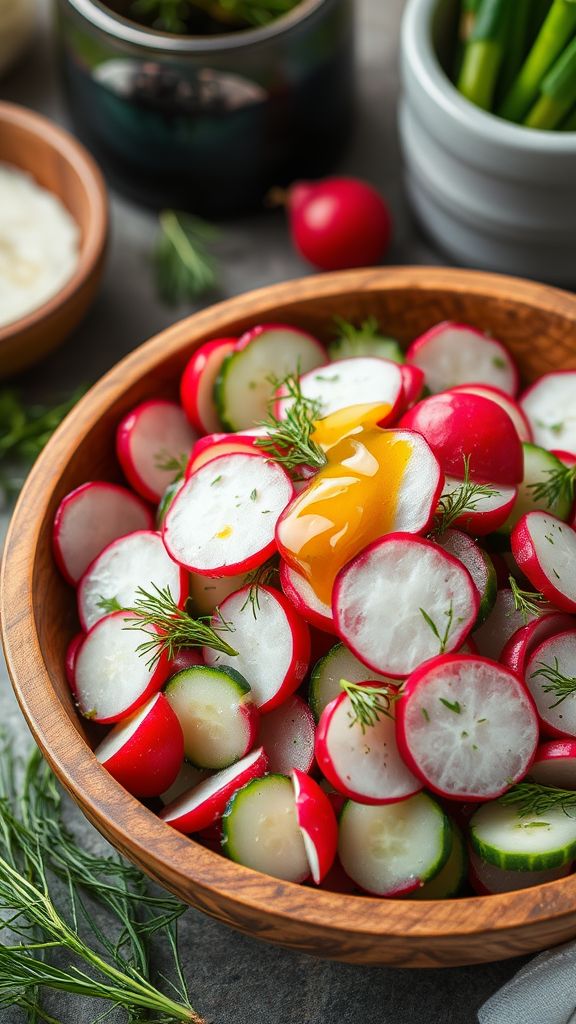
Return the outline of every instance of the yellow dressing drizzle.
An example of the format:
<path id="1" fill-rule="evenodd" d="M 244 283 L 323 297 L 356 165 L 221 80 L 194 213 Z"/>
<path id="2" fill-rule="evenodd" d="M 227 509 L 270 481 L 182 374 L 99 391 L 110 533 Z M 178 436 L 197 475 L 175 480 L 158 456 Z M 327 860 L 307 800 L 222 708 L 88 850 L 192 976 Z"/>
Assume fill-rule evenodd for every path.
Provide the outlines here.
<path id="1" fill-rule="evenodd" d="M 383 430 L 376 425 L 391 411 L 388 404 L 351 406 L 330 415 L 317 423 L 312 439 L 325 451 L 328 461 L 301 493 L 278 526 L 278 539 L 284 559 L 308 579 L 318 597 L 326 604 L 330 604 L 334 579 L 341 568 L 368 544 L 395 528 L 398 493 L 411 456 L 412 445 L 395 430 Z"/>

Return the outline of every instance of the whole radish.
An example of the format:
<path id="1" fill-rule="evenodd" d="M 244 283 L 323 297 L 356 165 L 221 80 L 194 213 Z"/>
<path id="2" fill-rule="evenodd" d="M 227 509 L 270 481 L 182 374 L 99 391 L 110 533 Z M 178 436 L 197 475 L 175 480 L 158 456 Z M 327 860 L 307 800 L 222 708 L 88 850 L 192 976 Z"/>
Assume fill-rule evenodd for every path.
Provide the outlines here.
<path id="1" fill-rule="evenodd" d="M 303 257 L 319 270 L 336 270 L 377 264 L 386 252 L 390 241 L 392 226 L 390 213 L 386 204 L 375 188 L 355 178 L 333 177 L 314 182 L 297 182 L 288 191 L 287 206 L 293 243 Z"/>

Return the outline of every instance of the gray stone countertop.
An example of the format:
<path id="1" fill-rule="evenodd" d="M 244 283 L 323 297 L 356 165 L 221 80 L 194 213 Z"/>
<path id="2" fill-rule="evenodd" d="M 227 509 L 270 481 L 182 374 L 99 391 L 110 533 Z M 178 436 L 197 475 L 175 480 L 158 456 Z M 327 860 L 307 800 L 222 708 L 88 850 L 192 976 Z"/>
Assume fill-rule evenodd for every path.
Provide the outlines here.
<path id="1" fill-rule="evenodd" d="M 245 937 L 191 909 L 183 918 L 181 948 L 194 1006 L 213 1024 L 458 1024 L 473 1024 L 478 1006 L 520 967 L 520 960 L 448 970 L 382 969 L 333 963 L 282 950 Z M 167 308 L 157 300 L 151 280 L 148 258 L 156 236 L 156 217 L 113 194 L 111 198 L 112 233 L 102 290 L 88 318 L 64 347 L 19 380 L 24 396 L 48 402 L 56 400 L 80 382 L 93 381 L 127 352 L 195 307 Z M 398 34 L 403 0 L 358 0 L 360 87 L 360 105 L 355 136 L 340 170 L 372 180 L 388 197 L 395 219 L 395 239 L 387 261 L 394 263 L 440 264 L 445 261 L 420 237 L 411 220 L 402 192 L 401 165 L 395 128 Z M 308 271 L 290 247 L 282 215 L 271 215 L 224 224 L 218 252 L 222 269 L 220 297 L 227 297 L 260 286 L 299 276 Z M 27 105 L 66 125 L 67 116 L 60 90 L 52 42 L 49 0 L 39 0 L 41 26 L 33 49 L 9 78 L 0 81 L 0 98 Z M 15 703 L 3 662 L 0 667 L 0 718 L 24 747 L 29 741 L 29 734 Z M 103 1008 L 58 996 L 46 999 L 46 1008 L 65 1024 L 90 1024 Z M 75 809 L 71 813 L 86 842 L 105 848 L 105 843 Z M 25 1014 L 19 1009 L 1 1010 L 2 1024 L 23 1024 Z M 107 1019 L 113 1024 L 125 1020 L 123 1013 L 115 1010 Z M 162 970 L 162 950 L 158 950 L 158 968 Z"/>

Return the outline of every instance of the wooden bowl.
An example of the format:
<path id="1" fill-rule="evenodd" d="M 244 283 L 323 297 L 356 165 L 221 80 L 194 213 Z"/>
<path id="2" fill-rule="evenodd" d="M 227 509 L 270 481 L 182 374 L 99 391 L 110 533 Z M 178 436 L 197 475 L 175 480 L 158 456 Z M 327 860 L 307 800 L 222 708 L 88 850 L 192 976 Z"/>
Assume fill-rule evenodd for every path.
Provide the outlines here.
<path id="1" fill-rule="evenodd" d="M 531 889 L 502 895 L 435 902 L 401 901 L 335 894 L 277 880 L 238 865 L 173 831 L 116 783 L 92 756 L 90 726 L 77 716 L 63 672 L 66 643 L 78 629 L 73 592 L 59 576 L 51 552 L 51 526 L 56 506 L 66 493 L 88 479 L 120 479 L 114 452 L 115 425 L 131 406 L 154 395 L 176 397 L 178 379 L 188 357 L 199 344 L 212 337 L 235 335 L 260 321 L 288 321 L 327 339 L 335 314 L 357 321 L 375 314 L 387 332 L 405 342 L 445 317 L 475 324 L 503 340 L 518 361 L 526 381 L 557 367 L 576 368 L 576 297 L 520 280 L 473 272 L 419 267 L 357 271 L 307 278 L 239 296 L 174 325 L 128 356 L 91 389 L 67 418 L 36 463 L 21 494 L 6 541 L 0 609 L 7 662 L 16 694 L 33 734 L 56 773 L 91 822 L 120 851 L 182 900 L 247 933 L 309 953 L 355 963 L 437 967 L 495 960 L 541 949 L 576 935 L 576 875 Z"/>
<path id="2" fill-rule="evenodd" d="M 14 166 L 31 174 L 38 184 L 58 196 L 78 224 L 81 232 L 79 260 L 75 271 L 63 287 L 49 300 L 25 316 L 0 328 L 0 378 L 12 375 L 40 360 L 64 341 L 82 319 L 94 297 L 101 277 L 108 229 L 108 207 L 105 185 L 99 169 L 87 151 L 68 133 L 45 118 L 27 109 L 10 103 L 0 102 L 0 161 Z"/>

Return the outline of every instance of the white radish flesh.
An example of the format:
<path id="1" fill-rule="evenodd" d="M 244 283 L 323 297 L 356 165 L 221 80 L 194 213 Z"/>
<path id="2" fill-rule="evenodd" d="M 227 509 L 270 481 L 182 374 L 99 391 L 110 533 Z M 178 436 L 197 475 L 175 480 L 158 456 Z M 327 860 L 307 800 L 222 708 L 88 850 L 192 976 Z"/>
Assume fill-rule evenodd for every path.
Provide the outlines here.
<path id="1" fill-rule="evenodd" d="M 293 486 L 288 476 L 281 467 L 258 455 L 233 454 L 215 459 L 192 475 L 178 494 L 168 512 L 164 527 L 164 541 L 171 556 L 187 569 L 208 575 L 234 575 L 262 564 L 275 548 L 274 535 L 277 520 L 293 496 Z"/>
<path id="2" fill-rule="evenodd" d="M 429 389 L 435 393 L 466 383 L 482 383 L 500 388 L 508 394 L 515 395 L 518 384 L 518 375 L 511 357 L 501 343 L 471 326 L 447 321 L 437 325 L 418 338 L 407 351 L 406 361 L 420 367 L 424 371 Z"/>
<path id="3" fill-rule="evenodd" d="M 173 599 L 179 606 L 184 602 L 186 582 L 184 574 L 167 553 L 160 534 L 150 531 L 141 531 L 119 539 L 107 547 L 91 565 L 81 580 L 78 590 L 78 610 L 82 626 L 87 630 L 108 613 L 100 605 L 102 599 L 115 599 L 121 608 L 132 608 L 138 596 L 138 587 L 153 593 L 155 587 L 161 590 L 169 587 Z"/>
<path id="4" fill-rule="evenodd" d="M 399 749 L 407 764 L 430 789 L 452 799 L 490 799 L 499 795 L 528 771 L 538 740 L 538 721 L 532 701 L 520 681 L 508 670 L 497 664 L 475 656 L 453 655 L 437 658 L 420 667 L 406 682 L 401 699 L 395 705 Z"/>
<path id="5" fill-rule="evenodd" d="M 303 680 L 308 669 L 310 653 L 309 629 L 284 596 L 267 587 L 261 586 L 251 601 L 250 587 L 246 587 L 227 598 L 220 607 L 220 617 L 229 625 L 231 642 L 238 654 L 233 657 L 206 647 L 203 652 L 206 664 L 219 667 L 226 665 L 236 669 L 247 681 L 257 704 L 262 711 L 272 710 L 295 691 Z M 212 624 L 216 627 L 221 619 L 217 616 Z"/>
<path id="6" fill-rule="evenodd" d="M 478 614 L 479 595 L 468 571 L 461 563 L 429 541 L 408 534 L 394 533 L 371 545 L 341 571 L 336 581 L 333 598 L 333 614 L 340 636 L 353 652 L 373 670 L 399 677 L 407 675 L 423 661 L 440 653 L 457 649 L 462 645 Z"/>
<path id="7" fill-rule="evenodd" d="M 544 640 L 533 652 L 526 664 L 525 677 L 526 684 L 534 700 L 544 727 L 549 733 L 576 737 L 576 630 L 572 629 Z"/>
<path id="8" fill-rule="evenodd" d="M 505 646 L 515 632 L 528 623 L 540 618 L 546 614 L 550 614 L 553 610 L 543 604 L 541 613 L 525 612 L 516 609 L 513 593 L 510 588 L 503 588 L 497 591 L 495 603 L 491 612 L 484 624 L 474 631 L 473 638 L 480 654 L 485 657 L 496 661 L 500 659 Z"/>
<path id="9" fill-rule="evenodd" d="M 538 747 L 534 761 L 530 769 L 530 779 L 541 785 L 563 789 L 576 790 L 576 740 L 570 739 L 557 739 L 542 744 Z"/>
<path id="10" fill-rule="evenodd" d="M 189 761 L 200 768 L 218 770 L 227 767 L 246 755 L 254 741 L 257 729 L 258 713 L 249 687 L 244 678 L 234 669 L 217 669 L 205 666 L 195 666 L 180 672 L 171 679 L 166 689 L 166 697 L 180 723 L 184 737 L 184 753 Z"/>
<path id="11" fill-rule="evenodd" d="M 320 367 L 302 375 L 300 381 L 301 391 L 305 398 L 318 402 L 320 417 L 325 417 L 341 409 L 358 404 L 382 404 L 389 405 L 391 414 L 395 411 L 403 398 L 404 393 L 402 373 L 398 364 L 385 359 L 370 357 L 356 357 L 339 361 Z M 291 401 L 282 397 L 285 393 L 282 388 L 278 391 L 275 411 L 277 416 L 284 419 L 291 405 Z"/>
<path id="12" fill-rule="evenodd" d="M 542 376 L 520 397 L 520 405 L 529 420 L 536 444 L 548 449 L 562 449 L 576 453 L 576 370 L 550 372 Z"/>
<path id="13" fill-rule="evenodd" d="M 515 527 L 511 538 L 512 552 L 520 569 L 525 573 L 531 584 L 559 609 L 568 612 L 576 612 L 576 531 L 567 524 L 553 516 L 540 511 L 533 511 L 523 516 Z"/>
<path id="14" fill-rule="evenodd" d="M 161 819 L 179 831 L 187 833 L 200 831 L 213 825 L 222 815 L 228 802 L 237 790 L 244 786 L 251 780 L 266 773 L 268 762 L 262 748 L 258 748 L 247 755 L 239 762 L 208 777 L 180 796 L 166 807 L 160 814 Z"/>
<path id="15" fill-rule="evenodd" d="M 484 495 L 480 494 L 475 495 L 473 499 L 473 507 L 464 512 L 454 520 L 454 525 L 461 530 L 465 531 L 474 536 L 483 536 L 500 528 L 506 521 L 510 515 L 518 496 L 518 488 L 500 485 L 487 485 L 493 493 Z M 442 495 L 443 497 L 459 491 L 465 486 L 464 481 L 448 475 L 445 479 Z"/>
<path id="16" fill-rule="evenodd" d="M 283 591 L 299 613 L 306 621 L 320 629 L 331 632 L 335 632 L 331 606 L 326 604 L 320 599 L 307 579 L 285 562 L 281 560 L 280 571 L 280 580 Z"/>
<path id="17" fill-rule="evenodd" d="M 314 754 L 315 725 L 313 716 L 307 704 L 298 695 L 292 695 L 279 707 L 262 716 L 260 720 L 257 743 L 263 747 L 268 757 L 271 772 L 288 775 L 294 768 L 307 773 L 313 764 Z"/>
<path id="18" fill-rule="evenodd" d="M 365 681 L 367 677 L 367 668 L 343 643 L 336 645 L 315 665 L 311 676 L 309 692 L 309 703 L 316 721 L 318 721 L 325 707 L 342 693 L 340 682 L 343 679 L 353 683 L 359 683 Z M 372 672 L 370 676 L 370 681 L 391 682 L 391 677 Z"/>
<path id="19" fill-rule="evenodd" d="M 180 406 L 172 402 L 160 400 L 153 400 L 140 404 L 122 420 L 117 430 L 117 454 L 124 473 L 132 487 L 147 500 L 158 502 L 169 484 L 174 481 L 175 468 L 161 468 L 171 461 L 185 462 L 197 437 Z"/>
<path id="20" fill-rule="evenodd" d="M 222 603 L 227 597 L 244 586 L 246 582 L 246 573 L 241 573 L 235 576 L 217 577 L 211 577 L 194 573 L 189 573 L 189 596 L 196 616 L 202 616 L 211 615 Z"/>
<path id="21" fill-rule="evenodd" d="M 90 564 L 105 547 L 113 541 L 132 532 L 153 529 L 154 522 L 151 510 L 140 498 L 125 488 L 103 481 L 85 483 L 68 494 L 59 505 L 54 522 L 54 550 L 59 567 L 69 583 L 76 584 Z"/>
<path id="22" fill-rule="evenodd" d="M 227 808 L 223 818 L 223 848 L 230 858 L 239 863 L 277 878 L 300 883 L 310 875 L 310 869 L 303 837 L 298 823 L 296 811 L 296 798 L 291 780 L 281 775 L 270 775 L 262 779 L 257 779 L 236 793 Z"/>

